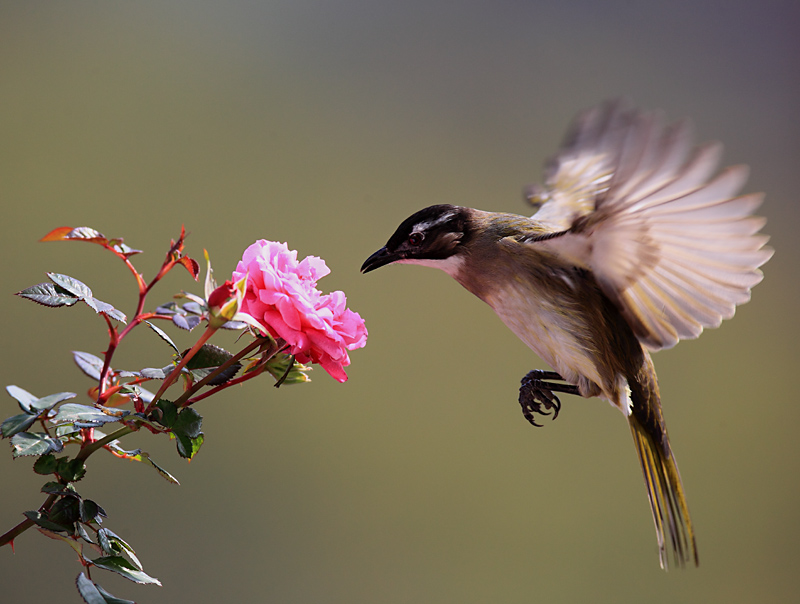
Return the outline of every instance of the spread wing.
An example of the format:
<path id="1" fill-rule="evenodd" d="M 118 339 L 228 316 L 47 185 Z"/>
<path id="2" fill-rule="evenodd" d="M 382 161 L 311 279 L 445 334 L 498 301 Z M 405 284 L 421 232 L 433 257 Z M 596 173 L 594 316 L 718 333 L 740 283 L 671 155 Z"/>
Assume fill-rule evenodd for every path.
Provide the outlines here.
<path id="1" fill-rule="evenodd" d="M 766 220 L 751 215 L 763 201 L 763 194 L 737 195 L 747 179 L 746 166 L 730 167 L 715 175 L 722 151 L 720 144 L 707 144 L 693 149 L 690 129 L 685 121 L 666 127 L 660 114 L 634 111 L 616 101 L 588 111 L 577 118 L 559 154 L 547 165 L 545 187 L 531 190 L 529 199 L 541 208 L 532 218 L 567 233 L 534 243 L 578 265 L 591 269 L 604 293 L 614 301 L 643 344 L 652 350 L 671 347 L 681 339 L 695 338 L 707 327 L 718 327 L 722 320 L 732 317 L 736 306 L 750 300 L 750 289 L 764 277 L 758 268 L 770 258 L 774 250 L 764 247 L 769 237 L 758 233 Z"/>

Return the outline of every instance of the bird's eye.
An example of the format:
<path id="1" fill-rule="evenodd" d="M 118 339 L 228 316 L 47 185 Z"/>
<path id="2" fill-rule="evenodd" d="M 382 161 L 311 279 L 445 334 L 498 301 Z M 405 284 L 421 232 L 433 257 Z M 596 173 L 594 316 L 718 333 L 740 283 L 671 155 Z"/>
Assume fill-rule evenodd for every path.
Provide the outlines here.
<path id="1" fill-rule="evenodd" d="M 409 245 L 413 246 L 417 246 L 421 244 L 424 238 L 421 233 L 415 232 L 410 235 L 407 240 Z"/>

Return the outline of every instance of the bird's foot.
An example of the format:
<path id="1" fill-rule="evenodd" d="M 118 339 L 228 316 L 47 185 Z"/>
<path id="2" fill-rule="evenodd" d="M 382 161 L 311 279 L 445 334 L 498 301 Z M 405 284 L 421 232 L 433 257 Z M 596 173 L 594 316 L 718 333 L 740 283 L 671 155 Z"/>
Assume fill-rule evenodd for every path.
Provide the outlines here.
<path id="1" fill-rule="evenodd" d="M 554 391 L 572 394 L 579 394 L 577 386 L 566 384 L 557 384 L 542 380 L 564 380 L 557 372 L 538 370 L 532 370 L 522 379 L 519 394 L 519 400 L 524 417 L 534 426 L 539 427 L 543 425 L 536 422 L 535 414 L 542 416 L 554 415 L 552 419 L 556 419 L 561 407 L 561 403 Z"/>

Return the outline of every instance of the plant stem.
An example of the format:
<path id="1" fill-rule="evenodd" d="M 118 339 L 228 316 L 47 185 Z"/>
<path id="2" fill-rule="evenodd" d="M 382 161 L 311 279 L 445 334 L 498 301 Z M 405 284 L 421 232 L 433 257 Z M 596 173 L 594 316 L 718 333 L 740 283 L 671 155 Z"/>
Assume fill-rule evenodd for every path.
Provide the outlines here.
<path id="1" fill-rule="evenodd" d="M 113 441 L 137 430 L 138 428 L 128 426 L 124 426 L 116 431 L 98 440 L 87 445 L 79 451 L 75 458 L 84 461 L 93 453 L 97 450 L 103 447 Z"/>
<path id="2" fill-rule="evenodd" d="M 270 341 L 267 337 L 257 337 L 254 341 L 249 344 L 243 349 L 226 361 L 211 373 L 195 384 L 174 401 L 177 407 L 185 406 L 189 400 L 200 388 L 204 386 L 229 367 L 243 358 L 255 349 Z M 282 345 L 274 341 L 273 345 L 267 353 L 267 360 L 279 352 Z M 212 392 L 218 391 L 215 388 Z"/>

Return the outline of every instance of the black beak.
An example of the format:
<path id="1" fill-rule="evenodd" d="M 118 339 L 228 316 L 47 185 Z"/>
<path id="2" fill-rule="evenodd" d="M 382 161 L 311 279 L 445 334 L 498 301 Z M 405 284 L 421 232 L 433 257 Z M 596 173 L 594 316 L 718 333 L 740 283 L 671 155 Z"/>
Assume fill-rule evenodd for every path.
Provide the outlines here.
<path id="1" fill-rule="evenodd" d="M 401 258 L 401 256 L 396 253 L 389 252 L 385 246 L 384 246 L 369 257 L 363 264 L 361 268 L 361 273 L 366 273 L 391 263 Z"/>

